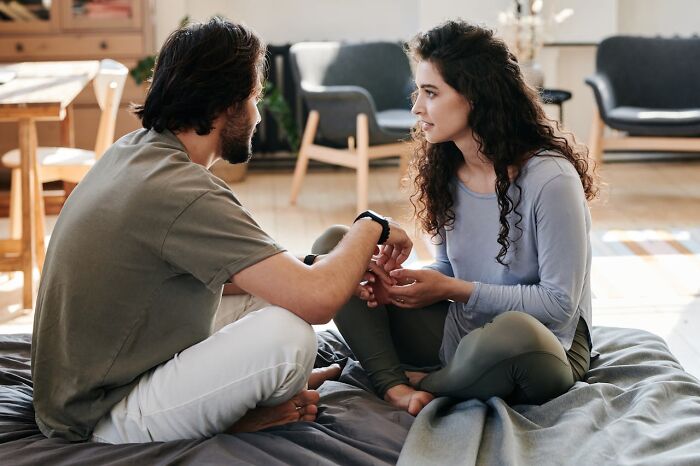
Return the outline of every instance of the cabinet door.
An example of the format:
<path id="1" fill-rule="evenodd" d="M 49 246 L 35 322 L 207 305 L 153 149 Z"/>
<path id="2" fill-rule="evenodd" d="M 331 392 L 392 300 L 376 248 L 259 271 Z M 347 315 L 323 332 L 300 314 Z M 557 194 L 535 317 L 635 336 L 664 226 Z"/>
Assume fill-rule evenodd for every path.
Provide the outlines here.
<path id="1" fill-rule="evenodd" d="M 57 29 L 58 19 L 58 2 L 49 0 L 0 0 L 0 35 L 7 33 L 32 33 L 51 32 Z"/>
<path id="2" fill-rule="evenodd" d="M 142 24 L 142 0 L 62 0 L 61 5 L 61 26 L 63 30 L 101 30 L 110 29 L 120 30 L 140 29 Z"/>

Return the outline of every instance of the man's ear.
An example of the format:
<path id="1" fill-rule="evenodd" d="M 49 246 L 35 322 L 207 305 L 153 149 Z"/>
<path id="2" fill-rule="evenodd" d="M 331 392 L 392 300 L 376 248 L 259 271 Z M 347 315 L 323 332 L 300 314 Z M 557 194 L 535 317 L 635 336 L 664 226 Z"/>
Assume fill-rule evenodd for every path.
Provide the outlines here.
<path id="1" fill-rule="evenodd" d="M 239 112 L 241 107 L 239 102 L 237 102 L 226 108 L 225 112 L 227 117 L 232 117 L 236 115 Z"/>

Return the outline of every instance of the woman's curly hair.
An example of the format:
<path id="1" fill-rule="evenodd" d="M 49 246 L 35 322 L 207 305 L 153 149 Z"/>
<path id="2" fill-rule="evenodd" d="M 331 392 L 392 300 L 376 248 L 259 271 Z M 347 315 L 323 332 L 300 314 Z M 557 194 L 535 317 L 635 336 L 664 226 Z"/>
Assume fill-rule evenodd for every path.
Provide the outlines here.
<path id="1" fill-rule="evenodd" d="M 497 241 L 501 247 L 496 259 L 502 266 L 511 242 L 509 217 L 513 214 L 516 218 L 515 227 L 520 229 L 519 223 L 522 217 L 517 211 L 521 190 L 518 181 L 522 167 L 528 157 L 543 149 L 555 152 L 572 163 L 578 173 L 587 201 L 595 198 L 598 192 L 597 179 L 586 148 L 576 144 L 572 134 L 562 134 L 557 123 L 547 118 L 541 106 L 538 92 L 524 82 L 516 57 L 509 51 L 505 43 L 490 30 L 461 21 L 448 21 L 424 33 L 418 34 L 408 45 L 408 51 L 415 61 L 428 61 L 434 65 L 446 83 L 473 103 L 467 122 L 473 132 L 480 151 L 493 164 L 496 176 L 495 187 L 500 214 L 499 218 L 500 228 Z M 455 219 L 452 182 L 464 158 L 454 142 L 428 143 L 419 126 L 413 128 L 413 137 L 416 143 L 416 155 L 410 165 L 415 187 L 411 201 L 422 228 L 434 237 L 451 228 Z M 518 194 L 514 200 L 509 191 L 513 184 Z M 509 175 L 509 166 L 516 168 L 514 180 Z"/>

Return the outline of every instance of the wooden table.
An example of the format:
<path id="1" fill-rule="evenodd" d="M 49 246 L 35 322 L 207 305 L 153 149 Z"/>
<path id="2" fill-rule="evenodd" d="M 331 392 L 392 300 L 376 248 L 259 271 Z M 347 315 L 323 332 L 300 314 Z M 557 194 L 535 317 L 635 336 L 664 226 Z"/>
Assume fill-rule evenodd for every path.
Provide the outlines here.
<path id="1" fill-rule="evenodd" d="M 28 62 L 0 66 L 0 71 L 9 71 L 15 74 L 14 78 L 0 86 L 0 121 L 18 121 L 19 143 L 21 158 L 21 188 L 22 232 L 21 239 L 0 240 L 0 271 L 22 271 L 24 276 L 22 303 L 25 309 L 32 309 L 34 304 L 33 271 L 35 265 L 42 266 L 44 253 L 43 235 L 35 236 L 35 218 L 43 213 L 43 198 L 41 194 L 36 156 L 37 142 L 36 121 L 62 120 L 61 141 L 62 145 L 72 146 L 74 141 L 70 104 L 95 76 L 99 68 L 99 61 L 76 61 L 72 62 Z"/>

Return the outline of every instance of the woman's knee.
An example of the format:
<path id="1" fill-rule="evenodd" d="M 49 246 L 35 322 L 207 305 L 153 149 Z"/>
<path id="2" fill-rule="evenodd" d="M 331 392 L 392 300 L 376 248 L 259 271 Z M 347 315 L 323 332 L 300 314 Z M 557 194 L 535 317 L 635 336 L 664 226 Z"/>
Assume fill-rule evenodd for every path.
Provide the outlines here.
<path id="1" fill-rule="evenodd" d="M 345 225 L 333 225 L 324 231 L 316 240 L 313 244 L 311 251 L 314 254 L 328 254 L 342 239 L 349 230 L 349 227 Z"/>
<path id="2" fill-rule="evenodd" d="M 460 355 L 464 357 L 466 352 L 474 356 L 488 354 L 492 360 L 503 360 L 529 353 L 543 352 L 552 354 L 563 360 L 566 360 L 566 354 L 561 344 L 555 335 L 534 317 L 523 312 L 510 311 L 499 315 L 491 322 L 479 329 L 463 337 L 458 346 L 455 356 Z"/>

